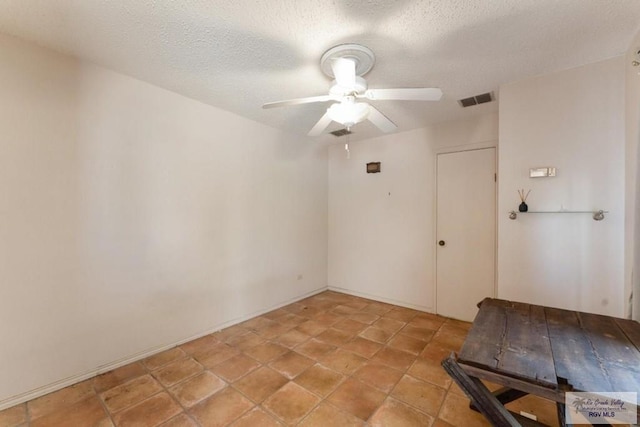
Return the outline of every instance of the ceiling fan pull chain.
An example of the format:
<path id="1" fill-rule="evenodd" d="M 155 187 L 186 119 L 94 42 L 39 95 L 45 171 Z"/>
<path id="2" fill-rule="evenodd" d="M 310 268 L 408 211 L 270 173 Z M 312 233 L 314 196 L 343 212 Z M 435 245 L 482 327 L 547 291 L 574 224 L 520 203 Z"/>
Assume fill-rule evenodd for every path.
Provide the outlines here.
<path id="1" fill-rule="evenodd" d="M 349 134 L 347 134 L 347 140 L 345 144 L 346 157 L 349 161 L 350 157 L 349 142 Z"/>

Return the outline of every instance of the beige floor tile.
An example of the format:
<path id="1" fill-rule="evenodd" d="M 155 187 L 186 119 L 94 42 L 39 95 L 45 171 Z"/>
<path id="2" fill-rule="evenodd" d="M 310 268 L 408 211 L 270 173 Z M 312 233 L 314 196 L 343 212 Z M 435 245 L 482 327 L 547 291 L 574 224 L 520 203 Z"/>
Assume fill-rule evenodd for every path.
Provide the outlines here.
<path id="1" fill-rule="evenodd" d="M 275 323 L 274 321 L 266 317 L 262 316 L 259 316 L 248 320 L 239 325 L 251 331 L 255 331 L 263 329 Z"/>
<path id="2" fill-rule="evenodd" d="M 171 419 L 182 412 L 182 408 L 165 392 L 161 392 L 133 406 L 114 415 L 114 421 L 118 427 L 153 427 Z"/>
<path id="3" fill-rule="evenodd" d="M 367 358 L 370 358 L 382 348 L 382 344 L 368 339 L 357 336 L 342 346 L 343 349 L 348 350 Z"/>
<path id="4" fill-rule="evenodd" d="M 324 366 L 346 375 L 350 375 L 363 365 L 368 359 L 349 351 L 340 348 L 330 353 L 329 353 L 322 357 L 321 362 Z"/>
<path id="5" fill-rule="evenodd" d="M 296 327 L 295 330 L 305 334 L 309 336 L 315 336 L 323 332 L 327 329 L 327 326 L 323 326 L 323 325 L 313 320 L 309 320 L 301 324 Z"/>
<path id="6" fill-rule="evenodd" d="M 332 310 L 332 312 L 338 315 L 345 316 L 347 316 L 358 312 L 360 310 L 356 308 L 348 306 L 349 305 L 336 305 Z"/>
<path id="7" fill-rule="evenodd" d="M 173 396 L 185 407 L 190 407 L 203 400 L 211 396 L 226 387 L 227 385 L 224 381 L 214 374 L 209 371 L 205 371 L 200 374 L 177 385 L 169 389 Z"/>
<path id="8" fill-rule="evenodd" d="M 252 358 L 243 354 L 239 354 L 212 368 L 211 371 L 228 382 L 233 382 L 252 371 L 256 369 L 260 366 L 259 362 Z"/>
<path id="9" fill-rule="evenodd" d="M 319 364 L 317 364 L 305 370 L 302 374 L 295 378 L 294 382 L 295 382 L 308 390 L 325 398 L 330 393 L 335 390 L 345 377 L 341 374 Z"/>
<path id="10" fill-rule="evenodd" d="M 448 347 L 452 349 L 457 352 L 459 351 L 465 339 L 465 335 L 454 334 L 449 331 L 445 330 L 443 325 L 436 333 L 433 338 L 431 342 L 436 342 Z"/>
<path id="11" fill-rule="evenodd" d="M 351 340 L 356 334 L 345 331 L 332 328 L 330 328 L 316 336 L 315 339 L 336 346 L 340 346 L 345 344 Z"/>
<path id="12" fill-rule="evenodd" d="M 558 426 L 556 403 L 533 395 L 528 395 L 506 405 L 508 409 L 516 413 L 520 413 L 520 411 L 524 411 L 537 417 L 537 421 L 547 425 L 555 427 Z"/>
<path id="13" fill-rule="evenodd" d="M 369 426 L 374 427 L 409 427 L 430 426 L 434 418 L 415 409 L 399 401 L 392 398 L 387 398 L 383 404 L 378 409 L 368 422 Z"/>
<path id="14" fill-rule="evenodd" d="M 237 324 L 226 328 L 211 335 L 214 336 L 213 337 L 222 342 L 226 341 L 228 339 L 234 336 L 243 335 L 251 331 L 245 328 L 240 324 Z"/>
<path id="15" fill-rule="evenodd" d="M 426 382 L 419 380 L 407 375 L 405 375 L 398 383 L 391 392 L 391 396 L 418 409 L 423 412 L 436 417 L 446 394 L 446 390 Z"/>
<path id="16" fill-rule="evenodd" d="M 152 374 L 158 381 L 166 387 L 170 387 L 178 383 L 199 373 L 205 368 L 192 358 L 186 358 L 171 363 L 159 369 Z"/>
<path id="17" fill-rule="evenodd" d="M 395 334 L 395 332 L 379 328 L 373 326 L 366 329 L 359 334 L 359 336 L 376 342 L 384 344 Z"/>
<path id="18" fill-rule="evenodd" d="M 283 307 L 278 309 L 277 309 L 267 313 L 262 316 L 264 317 L 272 320 L 288 314 L 291 313 Z"/>
<path id="19" fill-rule="evenodd" d="M 372 326 L 392 333 L 398 332 L 401 329 L 406 325 L 406 322 L 384 316 L 372 324 Z"/>
<path id="20" fill-rule="evenodd" d="M 423 341 L 428 342 L 432 339 L 436 331 L 425 328 L 416 327 L 410 324 L 408 324 L 399 331 L 400 334 L 406 335 Z"/>
<path id="21" fill-rule="evenodd" d="M 443 325 L 446 320 L 446 318 L 441 317 L 424 313 L 416 316 L 409 322 L 409 326 L 431 330 L 436 331 Z"/>
<path id="22" fill-rule="evenodd" d="M 391 310 L 393 307 L 392 305 L 383 303 L 375 302 L 370 302 L 360 311 L 366 313 L 372 313 L 377 315 L 382 316 Z"/>
<path id="23" fill-rule="evenodd" d="M 282 374 L 289 379 L 293 379 L 298 375 L 311 366 L 315 364 L 315 361 L 294 351 L 290 351 L 271 362 L 269 366 Z"/>
<path id="24" fill-rule="evenodd" d="M 479 413 L 474 411 L 469 408 L 469 400 L 464 397 L 458 395 L 450 392 L 446 396 L 439 413 L 437 417 L 454 426 L 475 427 L 490 427 L 490 423 Z"/>
<path id="25" fill-rule="evenodd" d="M 369 304 L 369 300 L 362 298 L 354 296 L 347 296 L 347 298 L 344 302 L 343 304 L 347 306 L 355 309 L 359 311 L 360 311 Z"/>
<path id="26" fill-rule="evenodd" d="M 390 392 L 400 380 L 403 376 L 402 372 L 384 365 L 369 362 L 357 370 L 353 376 L 363 382 L 363 383 L 371 385 L 380 390 L 386 393 Z"/>
<path id="27" fill-rule="evenodd" d="M 31 421 L 31 427 L 56 427 L 79 426 L 92 426 L 109 417 L 104 410 L 102 404 L 97 396 L 92 396 L 70 405 L 67 405 L 36 419 Z"/>
<path id="28" fill-rule="evenodd" d="M 214 348 L 219 342 L 213 335 L 207 335 L 192 341 L 186 343 L 181 345 L 180 348 L 186 353 L 195 357 L 203 354 Z"/>
<path id="29" fill-rule="evenodd" d="M 176 347 L 171 349 L 155 355 L 143 360 L 143 363 L 148 370 L 154 370 L 159 368 L 169 363 L 182 358 L 186 356 L 186 354 L 180 347 Z"/>
<path id="30" fill-rule="evenodd" d="M 286 332 L 274 339 L 274 343 L 275 342 L 283 346 L 288 348 L 292 348 L 306 341 L 311 338 L 311 336 L 295 329 L 293 329 Z"/>
<path id="31" fill-rule="evenodd" d="M 416 359 L 416 356 L 403 351 L 386 347 L 381 350 L 373 357 L 372 356 L 371 361 L 383 364 L 399 370 L 406 371 L 413 363 Z"/>
<path id="32" fill-rule="evenodd" d="M 27 403 L 29 412 L 32 420 L 66 407 L 83 400 L 95 394 L 91 380 L 87 380 L 74 385 L 46 395 L 31 401 Z"/>
<path id="33" fill-rule="evenodd" d="M 317 323 L 325 327 L 330 327 L 338 321 L 344 318 L 343 316 L 330 312 L 325 312 L 320 314 L 313 317 L 313 320 Z"/>
<path id="34" fill-rule="evenodd" d="M 340 427 L 364 427 L 365 425 L 364 421 L 349 413 L 341 410 L 336 407 L 326 403 L 321 403 L 301 422 L 297 425 L 300 427 L 327 427 L 331 426 Z"/>
<path id="35" fill-rule="evenodd" d="M 417 315 L 421 313 L 416 310 L 409 309 L 400 307 L 395 307 L 385 314 L 383 318 L 398 320 L 402 322 L 410 322 Z"/>
<path id="36" fill-rule="evenodd" d="M 136 362 L 121 367 L 98 376 L 93 379 L 93 383 L 95 390 L 99 393 L 120 385 L 132 379 L 146 374 L 147 372 L 140 362 Z"/>
<path id="37" fill-rule="evenodd" d="M 296 347 L 295 346 L 295 351 L 304 355 L 314 360 L 319 360 L 323 356 L 332 351 L 336 349 L 336 346 L 320 341 L 316 339 L 312 339 L 305 342 Z"/>
<path id="38" fill-rule="evenodd" d="M 110 412 L 113 413 L 120 411 L 153 395 L 162 390 L 162 386 L 153 378 L 148 374 L 129 381 L 121 385 L 111 389 L 101 394 L 102 399 Z"/>
<path id="39" fill-rule="evenodd" d="M 0 411 L 0 427 L 14 427 L 23 423 L 27 422 L 27 417 L 26 404 L 20 404 L 4 410 Z"/>
<path id="40" fill-rule="evenodd" d="M 230 387 L 228 387 L 223 390 L 193 407 L 190 411 L 192 415 L 200 425 L 210 427 L 226 426 L 239 418 L 255 406 L 252 402 L 237 391 Z"/>
<path id="41" fill-rule="evenodd" d="M 417 356 L 423 350 L 427 343 L 424 341 L 412 337 L 399 332 L 387 343 L 388 347 L 394 348 L 400 350 L 413 354 Z"/>
<path id="42" fill-rule="evenodd" d="M 192 418 L 187 415 L 183 413 L 165 422 L 157 427 L 199 427 Z"/>
<path id="43" fill-rule="evenodd" d="M 349 319 L 365 324 L 370 325 L 372 324 L 379 319 L 380 319 L 380 316 L 376 314 L 372 313 L 363 312 L 359 312 L 353 314 L 349 316 Z"/>
<path id="44" fill-rule="evenodd" d="M 452 425 L 440 419 L 436 419 L 432 426 L 430 427 L 457 427 Z"/>
<path id="45" fill-rule="evenodd" d="M 418 358 L 407 372 L 409 374 L 414 377 L 428 382 L 445 389 L 449 388 L 452 382 L 451 378 L 442 367 L 440 363 L 428 359 Z"/>
<path id="46" fill-rule="evenodd" d="M 268 367 L 264 366 L 248 374 L 233 384 L 232 386 L 256 403 L 260 403 L 269 396 L 274 393 L 288 382 L 288 379 L 279 373 Z"/>
<path id="47" fill-rule="evenodd" d="M 289 313 L 285 315 L 277 318 L 276 321 L 281 324 L 285 325 L 289 325 L 293 327 L 294 327 L 309 320 L 308 318 L 300 316 L 297 315 L 292 313 Z"/>
<path id="48" fill-rule="evenodd" d="M 247 333 L 242 335 L 237 335 L 230 338 L 225 341 L 226 344 L 241 351 L 245 351 L 266 341 L 265 339 L 256 333 L 252 332 Z"/>
<path id="49" fill-rule="evenodd" d="M 267 363 L 272 360 L 288 352 L 288 348 L 271 342 L 266 342 L 253 347 L 245 351 L 244 353 L 261 362 L 262 363 Z"/>
<path id="50" fill-rule="evenodd" d="M 437 341 L 431 340 L 425 347 L 421 353 L 419 357 L 427 359 L 433 362 L 439 363 L 446 358 L 450 356 L 452 352 L 459 352 L 452 347 Z"/>
<path id="51" fill-rule="evenodd" d="M 333 329 L 344 331 L 348 333 L 352 336 L 358 334 L 369 326 L 369 324 L 352 319 L 355 314 L 343 320 L 339 321 L 332 326 Z"/>
<path id="52" fill-rule="evenodd" d="M 320 402 L 319 398 L 294 382 L 289 382 L 264 401 L 263 406 L 285 423 L 290 425 L 299 422 L 304 417 Z"/>
<path id="53" fill-rule="evenodd" d="M 240 418 L 231 425 L 231 427 L 284 427 L 284 424 L 283 424 L 271 415 L 266 413 L 262 408 L 256 407 Z"/>
<path id="54" fill-rule="evenodd" d="M 194 355 L 197 361 L 207 368 L 212 368 L 217 365 L 229 359 L 234 356 L 238 355 L 240 351 L 227 345 L 223 343 L 218 343 L 209 350 L 201 354 Z"/>
<path id="55" fill-rule="evenodd" d="M 449 326 L 461 329 L 466 333 L 471 329 L 472 323 L 470 322 L 462 321 L 454 319 L 446 319 L 445 321 L 446 325 L 444 326 L 449 327 Z"/>
<path id="56" fill-rule="evenodd" d="M 353 378 L 347 378 L 327 399 L 328 402 L 336 406 L 365 421 L 373 414 L 380 404 L 384 401 L 386 394 Z"/>
<path id="57" fill-rule="evenodd" d="M 257 331 L 256 333 L 261 337 L 265 339 L 273 339 L 285 333 L 294 328 L 295 325 L 282 324 L 277 322 Z"/>

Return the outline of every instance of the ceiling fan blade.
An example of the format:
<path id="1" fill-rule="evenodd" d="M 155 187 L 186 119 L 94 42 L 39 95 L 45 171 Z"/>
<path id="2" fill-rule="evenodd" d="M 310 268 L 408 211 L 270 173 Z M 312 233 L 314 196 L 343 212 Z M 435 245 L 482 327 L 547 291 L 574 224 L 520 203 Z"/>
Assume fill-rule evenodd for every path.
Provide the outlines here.
<path id="1" fill-rule="evenodd" d="M 308 136 L 317 136 L 321 134 L 327 127 L 331 122 L 332 120 L 329 116 L 328 112 L 326 112 L 311 130 L 308 134 Z"/>
<path id="2" fill-rule="evenodd" d="M 381 130 L 386 133 L 394 131 L 397 127 L 395 124 L 376 108 L 370 105 L 370 111 L 367 118 L 376 126 Z"/>
<path id="3" fill-rule="evenodd" d="M 341 98 L 329 95 L 322 95 L 324 96 L 319 96 L 302 98 L 287 100 L 272 102 L 263 104 L 262 108 L 266 109 L 287 106 L 319 102 L 335 101 L 339 101 Z"/>
<path id="4" fill-rule="evenodd" d="M 338 85 L 345 88 L 351 88 L 355 86 L 356 80 L 356 65 L 354 61 L 349 59 L 343 58 L 337 58 L 332 61 L 331 65 L 334 76 Z"/>
<path id="5" fill-rule="evenodd" d="M 371 100 L 404 100 L 427 101 L 436 101 L 440 100 L 443 94 L 439 88 L 397 88 L 393 89 L 368 89 L 363 96 Z"/>

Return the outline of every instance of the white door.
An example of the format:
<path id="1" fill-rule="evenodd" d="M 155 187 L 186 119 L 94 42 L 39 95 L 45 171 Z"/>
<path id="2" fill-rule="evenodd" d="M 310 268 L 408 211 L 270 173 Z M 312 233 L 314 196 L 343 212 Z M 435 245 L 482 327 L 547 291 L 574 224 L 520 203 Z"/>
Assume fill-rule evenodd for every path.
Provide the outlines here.
<path id="1" fill-rule="evenodd" d="M 437 247 L 436 278 L 436 307 L 439 314 L 461 320 L 472 321 L 477 311 L 477 303 L 486 297 L 493 297 L 495 286 L 496 192 L 496 167 L 495 148 L 473 150 L 437 155 L 437 224 L 436 243 Z"/>

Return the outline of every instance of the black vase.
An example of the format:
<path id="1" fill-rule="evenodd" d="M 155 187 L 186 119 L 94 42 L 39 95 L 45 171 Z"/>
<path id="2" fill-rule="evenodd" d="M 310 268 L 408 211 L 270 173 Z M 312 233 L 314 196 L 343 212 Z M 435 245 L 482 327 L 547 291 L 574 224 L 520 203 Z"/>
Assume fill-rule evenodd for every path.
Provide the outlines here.
<path id="1" fill-rule="evenodd" d="M 528 205 L 524 202 L 522 202 L 519 206 L 519 212 L 527 212 L 528 210 Z"/>

